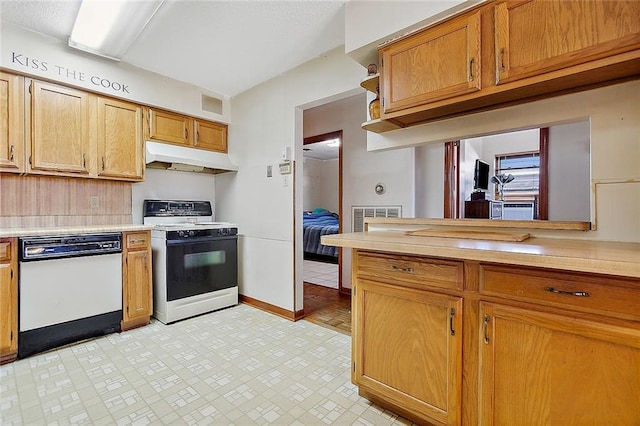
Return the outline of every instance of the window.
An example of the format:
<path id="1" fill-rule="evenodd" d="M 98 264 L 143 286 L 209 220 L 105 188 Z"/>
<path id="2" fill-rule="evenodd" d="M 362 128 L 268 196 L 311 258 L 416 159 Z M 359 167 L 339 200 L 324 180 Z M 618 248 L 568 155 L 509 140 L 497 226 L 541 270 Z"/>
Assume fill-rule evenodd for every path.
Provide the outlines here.
<path id="1" fill-rule="evenodd" d="M 540 192 L 540 152 L 534 152 L 500 155 L 496 156 L 495 168 L 496 174 L 513 175 L 514 179 L 510 182 L 504 185 L 503 192 L 503 219 L 538 219 L 538 203 Z M 496 199 L 500 199 L 499 186 L 495 184 L 495 195 Z"/>

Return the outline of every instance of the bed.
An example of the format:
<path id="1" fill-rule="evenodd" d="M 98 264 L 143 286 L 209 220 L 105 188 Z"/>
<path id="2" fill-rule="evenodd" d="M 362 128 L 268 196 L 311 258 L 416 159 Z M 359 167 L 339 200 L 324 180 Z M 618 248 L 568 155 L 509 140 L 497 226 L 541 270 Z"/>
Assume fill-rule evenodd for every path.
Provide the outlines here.
<path id="1" fill-rule="evenodd" d="M 303 236 L 304 258 L 310 260 L 317 260 L 337 263 L 338 259 L 338 254 L 337 247 L 331 246 L 327 246 L 320 244 L 320 237 L 323 235 L 334 234 L 338 234 L 338 215 L 329 211 L 321 209 L 316 209 L 312 212 L 307 212 L 303 213 Z"/>

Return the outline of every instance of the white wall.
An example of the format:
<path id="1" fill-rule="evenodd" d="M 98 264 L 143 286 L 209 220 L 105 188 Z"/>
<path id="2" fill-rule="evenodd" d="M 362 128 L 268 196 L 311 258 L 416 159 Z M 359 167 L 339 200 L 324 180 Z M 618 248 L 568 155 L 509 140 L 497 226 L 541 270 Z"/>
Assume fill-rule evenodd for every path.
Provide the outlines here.
<path id="1" fill-rule="evenodd" d="M 302 282 L 302 171 L 303 109 L 360 93 L 359 82 L 366 74 L 366 69 L 345 55 L 340 47 L 235 97 L 232 101 L 234 116 L 229 129 L 229 151 L 240 168 L 235 176 L 216 175 L 216 198 L 223 201 L 217 204 L 217 219 L 237 222 L 241 230 L 240 293 L 287 310 L 301 310 L 303 305 Z M 295 149 L 295 188 L 290 178 L 287 187 L 276 169 L 273 178 L 266 178 L 266 165 L 278 165 L 282 148 L 287 145 Z M 345 142 L 349 135 L 343 135 Z"/>
<path id="2" fill-rule="evenodd" d="M 303 211 L 310 211 L 317 207 L 321 207 L 322 189 L 322 165 L 324 161 L 310 158 L 304 158 L 303 161 L 304 165 L 303 178 Z"/>
<path id="3" fill-rule="evenodd" d="M 230 104 L 228 99 L 213 92 L 120 62 L 104 59 L 94 55 L 89 55 L 70 48 L 58 40 L 29 31 L 3 21 L 0 27 L 0 67 L 37 78 L 56 81 L 64 84 L 107 95 L 179 112 L 197 117 L 227 123 L 230 118 Z M 223 100 L 223 115 L 216 114 L 203 110 L 201 98 L 203 94 Z M 102 87 L 103 82 L 108 88 Z"/>
<path id="4" fill-rule="evenodd" d="M 618 241 L 640 241 L 640 140 L 640 80 L 628 82 L 496 110 L 483 112 L 380 134 L 368 132 L 367 141 L 370 150 L 384 150 L 409 147 L 429 143 L 438 143 L 498 132 L 555 125 L 590 120 L 591 166 L 591 190 L 590 219 L 595 230 L 589 232 L 560 234 L 566 237 Z"/>
<path id="5" fill-rule="evenodd" d="M 143 223 L 142 207 L 144 199 L 150 199 L 187 200 L 205 200 L 213 202 L 214 216 L 216 211 L 215 200 L 215 177 L 211 174 L 175 171 L 158 169 L 147 169 L 145 173 L 145 181 L 132 184 L 132 209 L 133 223 Z"/>
<path id="6" fill-rule="evenodd" d="M 431 144 L 420 146 L 415 148 L 415 217 L 444 218 L 444 144 Z M 406 213 L 404 217 L 409 217 Z"/>
<path id="7" fill-rule="evenodd" d="M 573 220 L 590 221 L 590 216 L 590 131 L 589 121 L 580 122 L 551 127 L 549 133 L 549 220 Z"/>
<path id="8" fill-rule="evenodd" d="M 303 158 L 303 211 L 311 211 L 316 208 L 323 208 L 333 212 L 339 212 L 339 159 L 325 160 L 321 160 L 310 158 Z"/>

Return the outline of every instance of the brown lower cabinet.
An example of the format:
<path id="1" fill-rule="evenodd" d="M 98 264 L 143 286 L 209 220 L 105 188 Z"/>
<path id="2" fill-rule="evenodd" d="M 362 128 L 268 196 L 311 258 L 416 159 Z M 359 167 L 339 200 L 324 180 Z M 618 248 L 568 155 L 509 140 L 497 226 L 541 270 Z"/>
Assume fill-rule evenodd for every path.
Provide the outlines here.
<path id="1" fill-rule="evenodd" d="M 355 250 L 353 268 L 353 322 L 352 333 L 353 367 L 352 378 L 361 395 L 420 424 L 459 425 L 640 424 L 640 311 L 637 304 L 640 299 L 640 280 L 635 279 L 457 260 Z M 438 278 L 434 280 L 424 271 L 433 271 Z M 451 268 L 458 261 L 460 269 Z"/>
<path id="2" fill-rule="evenodd" d="M 18 310 L 18 295 L 17 276 L 18 272 L 17 253 L 17 238 L 2 238 L 0 241 L 0 364 L 13 361 L 17 356 L 17 347 L 18 333 L 17 326 L 18 322 L 17 318 Z"/>
<path id="3" fill-rule="evenodd" d="M 121 325 L 123 331 L 148 324 L 152 313 L 152 272 L 151 260 L 152 256 L 150 231 L 123 232 L 123 319 Z"/>

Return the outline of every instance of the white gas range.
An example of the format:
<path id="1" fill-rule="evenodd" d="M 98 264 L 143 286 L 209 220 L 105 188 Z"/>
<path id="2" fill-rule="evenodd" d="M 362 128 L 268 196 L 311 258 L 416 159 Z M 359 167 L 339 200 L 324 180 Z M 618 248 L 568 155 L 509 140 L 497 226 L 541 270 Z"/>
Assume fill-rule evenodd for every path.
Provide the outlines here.
<path id="1" fill-rule="evenodd" d="M 233 305 L 238 304 L 237 225 L 225 222 L 215 222 L 210 201 L 162 200 L 144 200 L 144 224 L 153 225 L 152 233 L 153 267 L 154 317 L 166 324 Z"/>

